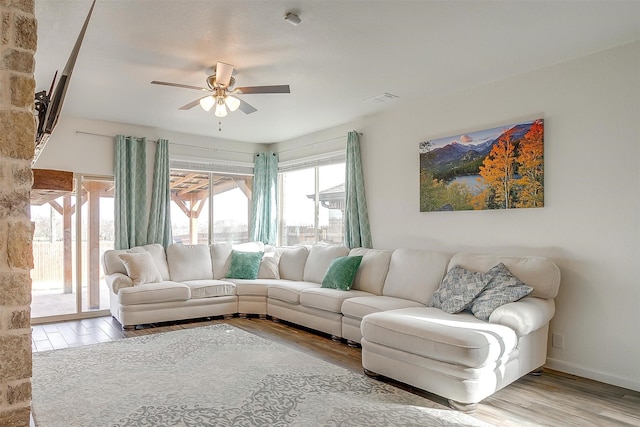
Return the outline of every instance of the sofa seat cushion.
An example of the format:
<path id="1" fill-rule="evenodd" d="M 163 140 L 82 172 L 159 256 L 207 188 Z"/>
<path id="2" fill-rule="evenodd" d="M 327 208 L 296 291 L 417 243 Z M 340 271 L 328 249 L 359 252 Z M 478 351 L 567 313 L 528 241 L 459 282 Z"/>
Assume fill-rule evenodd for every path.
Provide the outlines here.
<path id="1" fill-rule="evenodd" d="M 279 283 L 269 286 L 267 294 L 269 298 L 278 300 L 293 304 L 300 304 L 300 294 L 303 290 L 313 288 L 319 288 L 322 286 L 318 283 L 299 281 L 279 281 Z"/>
<path id="2" fill-rule="evenodd" d="M 517 346 L 517 337 L 515 331 L 506 326 L 488 323 L 477 319 L 470 313 L 449 314 L 437 308 L 426 307 L 422 308 L 409 308 L 369 314 L 363 318 L 361 328 L 363 337 L 368 341 L 431 359 L 473 368 L 479 368 L 506 358 Z"/>
<path id="3" fill-rule="evenodd" d="M 251 296 L 267 296 L 269 286 L 281 284 L 284 281 L 277 279 L 262 279 L 258 278 L 253 280 L 247 279 L 226 279 L 230 282 L 234 283 L 236 286 L 236 295 Z"/>
<path id="4" fill-rule="evenodd" d="M 189 286 L 179 283 L 171 281 L 161 281 L 163 282 L 150 283 L 132 287 L 122 288 L 118 290 L 118 300 L 120 304 L 125 305 L 147 304 L 174 301 L 184 301 L 190 299 L 191 294 Z"/>
<path id="5" fill-rule="evenodd" d="M 344 301 L 350 298 L 359 297 L 373 296 L 374 294 L 362 291 L 354 290 L 345 291 L 337 289 L 327 288 L 310 288 L 302 291 L 300 295 L 300 304 L 305 306 L 319 309 L 336 313 L 341 313 L 341 308 Z"/>
<path id="6" fill-rule="evenodd" d="M 386 311 L 412 307 L 424 307 L 424 305 L 414 301 L 387 296 L 363 296 L 359 297 L 346 299 L 342 304 L 341 311 L 344 316 L 356 319 L 360 319 L 369 314 L 382 311 Z"/>
<path id="7" fill-rule="evenodd" d="M 228 281 L 209 279 L 204 280 L 194 280 L 182 282 L 182 283 L 190 288 L 191 295 L 191 299 L 225 296 L 231 296 L 236 294 L 236 285 Z"/>

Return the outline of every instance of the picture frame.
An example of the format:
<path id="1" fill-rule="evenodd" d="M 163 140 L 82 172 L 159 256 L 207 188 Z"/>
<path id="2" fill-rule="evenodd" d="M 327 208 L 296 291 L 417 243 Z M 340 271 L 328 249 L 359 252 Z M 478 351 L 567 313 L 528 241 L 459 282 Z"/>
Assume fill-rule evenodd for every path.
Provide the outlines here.
<path id="1" fill-rule="evenodd" d="M 468 133 L 419 142 L 420 170 L 420 212 L 468 210 L 539 208 L 544 207 L 544 120 L 540 118 Z"/>

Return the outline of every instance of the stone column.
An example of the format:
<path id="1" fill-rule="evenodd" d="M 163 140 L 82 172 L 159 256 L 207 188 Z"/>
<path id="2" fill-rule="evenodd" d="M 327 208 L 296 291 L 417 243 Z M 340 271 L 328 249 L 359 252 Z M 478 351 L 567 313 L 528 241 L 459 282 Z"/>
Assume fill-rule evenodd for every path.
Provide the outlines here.
<path id="1" fill-rule="evenodd" d="M 37 40 L 37 26 L 34 14 L 34 0 L 0 0 L 0 425 L 6 427 L 29 426 L 31 398 L 31 330 L 30 319 L 31 285 L 30 270 L 33 266 L 32 245 L 32 225 L 30 221 L 29 200 L 32 181 L 31 162 L 34 155 L 34 145 L 36 126 L 33 114 L 35 81 L 34 76 L 34 56 Z"/>

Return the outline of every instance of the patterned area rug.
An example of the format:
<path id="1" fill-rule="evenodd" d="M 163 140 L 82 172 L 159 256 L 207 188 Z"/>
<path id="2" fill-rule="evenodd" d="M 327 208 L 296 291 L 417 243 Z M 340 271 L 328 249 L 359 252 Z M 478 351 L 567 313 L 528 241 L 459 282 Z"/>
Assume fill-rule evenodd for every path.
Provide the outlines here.
<path id="1" fill-rule="evenodd" d="M 483 422 L 392 386 L 352 372 L 314 357 L 225 324 L 209 326 L 125 339 L 107 343 L 33 354 L 33 396 L 32 409 L 37 427 L 107 426 L 381 426 L 491 426 Z"/>

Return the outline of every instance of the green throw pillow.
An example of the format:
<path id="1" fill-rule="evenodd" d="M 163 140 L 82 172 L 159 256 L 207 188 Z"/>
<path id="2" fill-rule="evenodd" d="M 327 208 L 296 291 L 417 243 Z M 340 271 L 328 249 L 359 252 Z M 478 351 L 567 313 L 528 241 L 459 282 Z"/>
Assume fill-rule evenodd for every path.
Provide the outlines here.
<path id="1" fill-rule="evenodd" d="M 363 256 L 346 256 L 336 258 L 331 262 L 322 282 L 322 288 L 329 288 L 347 291 L 351 289 L 352 284 L 362 260 Z"/>
<path id="2" fill-rule="evenodd" d="M 242 279 L 255 279 L 257 278 L 261 260 L 264 252 L 244 252 L 233 250 L 231 256 L 231 263 L 226 276 L 227 278 Z"/>

